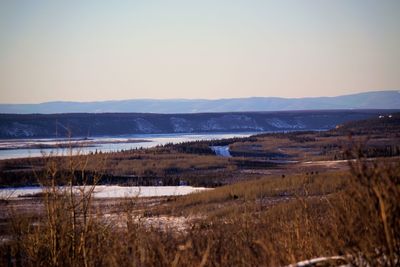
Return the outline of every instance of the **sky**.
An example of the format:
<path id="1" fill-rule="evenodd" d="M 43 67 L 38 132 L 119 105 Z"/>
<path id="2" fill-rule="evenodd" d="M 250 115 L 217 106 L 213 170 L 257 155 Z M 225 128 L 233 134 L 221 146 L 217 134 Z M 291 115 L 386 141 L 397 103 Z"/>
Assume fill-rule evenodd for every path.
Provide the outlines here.
<path id="1" fill-rule="evenodd" d="M 249 97 L 290 97 L 333 96 L 367 91 L 400 89 L 400 1 L 372 0 L 214 0 L 190 1 L 145 0 L 141 1 L 75 0 L 62 1 L 46 0 L 1 0 L 0 5 L 0 103 L 35 103 L 60 100 L 67 101 L 92 101 L 149 98 L 165 99 L 176 98 L 198 98 L 207 99 Z"/>

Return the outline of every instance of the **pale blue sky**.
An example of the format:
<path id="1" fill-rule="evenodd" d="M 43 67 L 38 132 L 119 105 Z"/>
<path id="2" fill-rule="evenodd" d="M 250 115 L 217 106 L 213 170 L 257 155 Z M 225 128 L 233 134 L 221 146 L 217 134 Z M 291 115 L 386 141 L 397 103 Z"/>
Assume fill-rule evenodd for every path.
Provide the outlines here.
<path id="1" fill-rule="evenodd" d="M 232 0 L 172 1 L 163 0 L 123 1 L 81 1 L 1 0 L 0 8 L 0 103 L 33 103 L 56 100 L 96 101 L 101 100 L 143 98 L 222 98 L 260 96 L 300 97 L 307 96 L 330 96 L 375 90 L 400 89 L 400 1 L 370 0 L 316 0 L 236 1 Z"/>

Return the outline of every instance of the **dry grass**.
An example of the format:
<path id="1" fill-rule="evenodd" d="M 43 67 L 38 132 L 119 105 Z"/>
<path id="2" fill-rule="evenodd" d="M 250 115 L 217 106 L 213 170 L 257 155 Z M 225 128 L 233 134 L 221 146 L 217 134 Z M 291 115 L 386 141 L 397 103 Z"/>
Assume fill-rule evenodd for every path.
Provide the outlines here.
<path id="1" fill-rule="evenodd" d="M 279 266 L 319 256 L 344 255 L 356 265 L 385 266 L 398 266 L 400 232 L 399 227 L 400 162 L 390 163 L 360 159 L 351 165 L 351 172 L 346 172 L 270 177 L 230 185 L 211 191 L 170 200 L 153 210 L 154 214 L 185 215 L 198 215 L 187 231 L 165 230 L 145 224 L 135 212 L 137 200 L 123 201 L 119 215 L 124 227 L 104 218 L 101 210 L 95 210 L 89 191 L 82 191 L 80 195 L 73 195 L 70 191 L 56 192 L 52 185 L 43 199 L 45 211 L 43 216 L 25 217 L 15 214 L 9 222 L 12 239 L 2 244 L 1 265 L 22 266 L 261 266 Z M 57 172 L 57 165 L 49 159 L 47 166 L 49 177 L 45 184 L 51 184 Z M 74 169 L 87 163 L 70 161 L 70 180 L 74 179 Z"/>

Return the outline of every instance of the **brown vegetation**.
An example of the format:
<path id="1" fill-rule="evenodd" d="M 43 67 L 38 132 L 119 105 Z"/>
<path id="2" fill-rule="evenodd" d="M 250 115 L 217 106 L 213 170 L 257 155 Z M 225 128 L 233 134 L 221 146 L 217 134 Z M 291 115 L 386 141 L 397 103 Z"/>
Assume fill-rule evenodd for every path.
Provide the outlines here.
<path id="1" fill-rule="evenodd" d="M 347 261 L 359 266 L 394 266 L 398 265 L 400 235 L 399 222 L 400 165 L 398 160 L 389 162 L 361 159 L 351 164 L 351 172 L 338 172 L 319 174 L 290 175 L 285 177 L 269 177 L 230 185 L 210 191 L 178 198 L 162 200 L 159 205 L 141 214 L 135 207 L 137 200 L 122 201 L 118 214 L 120 221 L 119 226 L 93 205 L 89 190 L 75 196 L 70 191 L 56 192 L 53 186 L 43 199 L 44 216 L 23 216 L 16 214 L 11 217 L 9 228 L 12 239 L 2 243 L 2 263 L 20 266 L 169 266 L 276 266 L 320 256 L 343 255 Z M 161 215 L 196 217 L 185 231 L 162 229 L 145 223 L 144 217 Z M 49 171 L 54 166 L 49 164 Z"/>
<path id="2" fill-rule="evenodd" d="M 35 179 L 48 188 L 43 196 L 24 203 L 36 209 L 20 211 L 17 207 L 21 200 L 1 202 L 1 221 L 3 238 L 0 244 L 0 265 L 9 266 L 281 266 L 321 256 L 341 256 L 328 266 L 349 263 L 355 266 L 400 266 L 400 160 L 393 151 L 398 145 L 398 128 L 389 127 L 384 135 L 375 131 L 354 133 L 350 139 L 340 131 L 275 134 L 260 135 L 247 139 L 218 141 L 243 155 L 232 158 L 216 157 L 207 153 L 208 142 L 202 142 L 160 147 L 147 150 L 135 150 L 119 153 L 33 159 Z M 180 197 L 119 199 L 111 201 L 98 201 L 91 198 L 91 190 L 108 175 L 109 180 L 121 175 L 133 175 L 145 180 L 177 178 L 195 183 L 201 181 L 210 185 L 231 183 L 206 192 Z M 2 174 L 27 165 L 26 160 L 3 161 Z M 67 185 L 82 184 L 87 186 L 76 195 L 69 186 L 65 191 L 55 186 L 61 183 Z M 331 168 L 325 163 L 337 159 L 345 159 L 346 168 Z M 298 163 L 269 165 L 281 155 Z M 178 227 L 171 222 L 182 223 L 178 219 L 184 219 L 184 226 Z M 164 218 L 168 218 L 172 221 L 160 224 Z M 364 146 L 355 145 L 362 141 Z M 304 164 L 318 162 L 323 164 Z"/>

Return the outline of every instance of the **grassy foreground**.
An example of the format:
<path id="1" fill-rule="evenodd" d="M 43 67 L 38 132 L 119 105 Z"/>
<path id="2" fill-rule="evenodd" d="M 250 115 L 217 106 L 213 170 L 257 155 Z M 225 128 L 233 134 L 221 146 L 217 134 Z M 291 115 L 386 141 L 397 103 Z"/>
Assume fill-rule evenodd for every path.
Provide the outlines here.
<path id="1" fill-rule="evenodd" d="M 9 202 L 1 204 L 9 207 L 10 218 L 7 222 L 7 233 L 10 238 L 1 243 L 1 266 L 10 266 L 281 266 L 307 259 L 323 256 L 343 255 L 342 259 L 330 262 L 327 266 L 349 262 L 356 266 L 393 266 L 399 265 L 400 239 L 400 177 L 400 163 L 397 158 L 383 161 L 362 159 L 350 162 L 350 171 L 302 174 L 262 178 L 221 187 L 214 190 L 182 197 L 161 199 L 158 205 L 139 208 L 140 199 L 126 199 L 118 204 L 117 220 L 96 206 L 88 191 L 75 195 L 68 191 L 59 192 L 52 186 L 39 201 L 43 206 L 43 213 L 22 214 L 15 212 Z M 147 217 L 164 217 L 171 218 L 186 218 L 185 225 L 178 229 L 169 224 L 161 226 L 148 223 Z"/>

